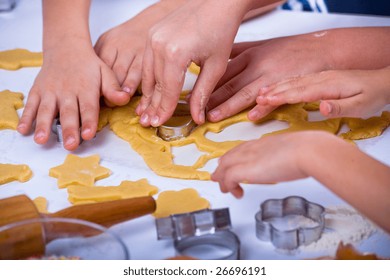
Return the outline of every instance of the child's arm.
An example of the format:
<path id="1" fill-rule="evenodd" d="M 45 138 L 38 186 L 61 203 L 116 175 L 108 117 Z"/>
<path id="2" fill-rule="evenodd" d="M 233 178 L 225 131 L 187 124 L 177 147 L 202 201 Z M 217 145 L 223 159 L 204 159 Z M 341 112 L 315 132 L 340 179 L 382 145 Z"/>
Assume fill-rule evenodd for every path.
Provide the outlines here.
<path id="1" fill-rule="evenodd" d="M 321 113 L 328 117 L 340 117 L 344 116 L 353 117 L 367 117 L 378 112 L 385 106 L 390 103 L 390 67 L 377 70 L 336 70 L 310 74 L 290 79 L 261 89 L 256 101 L 261 105 L 268 105 L 278 106 L 287 103 L 291 104 L 295 103 L 306 102 L 321 101 L 320 108 Z"/>
<path id="2" fill-rule="evenodd" d="M 237 197 L 241 197 L 243 193 L 240 183 L 264 184 L 288 181 L 309 177 L 313 177 L 387 231 L 390 232 L 390 221 L 388 217 L 390 209 L 390 168 L 362 152 L 356 147 L 329 133 L 316 131 L 299 132 L 267 136 L 258 140 L 249 141 L 236 147 L 221 157 L 218 166 L 211 179 L 219 183 L 222 192 L 230 192 Z"/>
<path id="3" fill-rule="evenodd" d="M 61 0 L 56 1 L 46 0 L 43 3 L 43 65 L 29 93 L 26 105 L 17 130 L 23 134 L 27 134 L 32 128 L 33 121 L 36 121 L 34 140 L 40 144 L 46 143 L 50 134 L 53 119 L 58 113 L 61 121 L 65 148 L 69 150 L 75 150 L 79 144 L 80 136 L 79 128 L 81 127 L 81 136 L 86 140 L 91 139 L 96 133 L 98 119 L 100 90 L 112 103 L 120 104 L 128 101 L 129 97 L 127 93 L 121 91 L 113 73 L 98 57 L 94 51 L 90 37 L 88 19 L 90 0 L 77 1 Z"/>

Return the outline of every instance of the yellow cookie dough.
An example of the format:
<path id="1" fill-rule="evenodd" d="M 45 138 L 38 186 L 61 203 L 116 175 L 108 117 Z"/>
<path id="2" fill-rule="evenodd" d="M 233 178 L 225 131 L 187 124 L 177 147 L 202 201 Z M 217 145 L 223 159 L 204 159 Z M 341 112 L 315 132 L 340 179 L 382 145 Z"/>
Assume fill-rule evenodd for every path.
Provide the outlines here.
<path id="1" fill-rule="evenodd" d="M 15 70 L 19 69 L 23 67 L 38 67 L 42 65 L 43 60 L 43 56 L 41 52 L 31 52 L 25 49 L 14 49 L 12 50 L 0 51 L 0 68 L 7 70 Z"/>
<path id="2" fill-rule="evenodd" d="M 49 213 L 47 209 L 47 199 L 41 196 L 34 199 L 33 198 L 33 202 L 37 208 L 39 213 Z"/>
<path id="3" fill-rule="evenodd" d="M 142 127 L 139 123 L 139 118 L 135 113 L 135 109 L 139 101 L 140 97 L 133 97 L 128 105 L 121 107 L 113 108 L 108 119 L 110 127 L 118 136 L 129 142 L 133 149 L 139 153 L 143 158 L 146 164 L 157 174 L 161 176 L 185 179 L 190 179 L 209 180 L 210 176 L 208 172 L 199 170 L 211 159 L 219 157 L 242 142 L 241 140 L 233 141 L 217 142 L 204 137 L 209 132 L 218 133 L 234 123 L 250 121 L 247 118 L 247 111 L 242 112 L 225 120 L 215 123 L 206 123 L 195 128 L 189 136 L 175 141 L 168 142 L 163 140 L 157 136 L 157 129 L 152 127 L 146 128 Z M 264 136 L 273 134 L 305 130 L 322 130 L 333 134 L 337 134 L 344 122 L 353 126 L 352 121 L 343 120 L 342 118 L 330 119 L 319 121 L 308 121 L 308 111 L 317 109 L 319 104 L 313 103 L 309 104 L 301 103 L 292 105 L 284 105 L 275 110 L 265 117 L 256 122 L 255 125 L 260 125 L 272 120 L 276 120 L 289 123 L 289 128 L 263 135 Z M 172 147 L 178 147 L 190 144 L 195 144 L 199 151 L 203 153 L 192 166 L 186 166 L 174 164 L 173 160 Z M 366 133 L 367 137 L 376 135 L 386 128 L 383 124 L 378 130 L 371 125 L 367 126 L 368 131 L 376 131 L 372 134 Z M 345 135 L 344 139 L 350 139 L 351 135 Z"/>
<path id="4" fill-rule="evenodd" d="M 200 67 L 193 62 L 192 62 L 188 68 L 188 70 L 192 73 L 196 75 L 199 75 L 200 73 Z"/>
<path id="5" fill-rule="evenodd" d="M 343 123 L 347 124 L 351 131 L 341 134 L 341 138 L 352 140 L 357 140 L 370 138 L 375 137 L 381 135 L 386 128 L 390 126 L 390 112 L 384 111 L 386 112 L 382 112 L 381 116 L 372 117 L 365 120 L 357 118 L 343 118 Z"/>
<path id="6" fill-rule="evenodd" d="M 93 186 L 96 180 L 102 179 L 108 177 L 110 174 L 110 170 L 99 165 L 100 159 L 99 155 L 94 155 L 83 158 L 72 154 L 68 154 L 63 164 L 57 166 L 50 169 L 49 175 L 58 179 L 57 183 L 59 188 L 63 188 L 70 185 Z"/>
<path id="7" fill-rule="evenodd" d="M 20 182 L 25 182 L 29 180 L 32 176 L 32 172 L 28 165 L 20 164 L 22 165 L 10 164 L 1 164 L 0 162 L 0 184 L 4 184 L 16 180 Z"/>
<path id="8" fill-rule="evenodd" d="M 146 179 L 142 179 L 137 181 L 122 181 L 119 186 L 100 186 L 88 187 L 75 185 L 71 185 L 67 187 L 68 193 L 68 200 L 73 204 L 78 204 L 114 200 L 147 196 L 152 196 L 158 192 L 158 188 L 154 186 L 150 185 Z"/>
<path id="9" fill-rule="evenodd" d="M 16 129 L 19 121 L 18 113 L 15 111 L 24 107 L 23 100 L 24 97 L 22 93 L 12 92 L 8 90 L 0 91 L 0 129 Z"/>
<path id="10" fill-rule="evenodd" d="M 165 191 L 160 193 L 156 201 L 156 211 L 152 214 L 157 218 L 161 218 L 169 216 L 169 215 L 185 213 L 196 211 L 209 208 L 210 206 L 209 202 L 205 199 L 199 196 L 198 192 L 195 189 L 189 188 L 178 191 Z"/>

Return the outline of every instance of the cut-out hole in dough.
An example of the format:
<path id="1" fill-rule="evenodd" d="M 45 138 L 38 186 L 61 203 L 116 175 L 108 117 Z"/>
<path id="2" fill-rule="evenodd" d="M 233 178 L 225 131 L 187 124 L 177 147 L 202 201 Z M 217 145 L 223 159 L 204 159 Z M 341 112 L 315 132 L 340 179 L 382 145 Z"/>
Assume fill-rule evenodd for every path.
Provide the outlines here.
<path id="1" fill-rule="evenodd" d="M 276 131 L 289 128 L 289 124 L 286 122 L 273 120 L 257 125 L 251 122 L 245 122 L 233 124 L 227 127 L 219 133 L 207 132 L 205 136 L 209 139 L 216 142 L 233 141 L 240 140 L 244 140 L 244 141 L 257 139 L 261 137 L 262 135 Z"/>

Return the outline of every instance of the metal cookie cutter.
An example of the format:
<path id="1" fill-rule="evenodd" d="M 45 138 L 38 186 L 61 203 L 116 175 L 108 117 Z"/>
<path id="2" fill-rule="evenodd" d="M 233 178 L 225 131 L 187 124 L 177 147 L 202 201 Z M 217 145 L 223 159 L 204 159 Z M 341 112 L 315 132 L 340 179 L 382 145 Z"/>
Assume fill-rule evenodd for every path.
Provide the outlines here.
<path id="1" fill-rule="evenodd" d="M 172 215 L 165 218 L 156 219 L 157 236 L 159 240 L 164 239 L 174 239 L 174 246 L 177 254 L 182 255 L 189 255 L 196 258 L 203 259 L 239 259 L 240 249 L 240 242 L 238 238 L 234 233 L 230 231 L 231 225 L 229 210 L 227 207 L 220 209 L 207 209 L 188 213 Z"/>
<path id="2" fill-rule="evenodd" d="M 325 210 L 323 206 L 310 202 L 303 198 L 298 196 L 290 196 L 283 199 L 270 199 L 263 202 L 260 206 L 260 211 L 256 213 L 255 217 L 256 223 L 256 235 L 260 240 L 267 241 L 271 241 L 276 248 L 288 250 L 292 250 L 297 248 L 301 245 L 307 245 L 319 239 L 324 229 L 325 222 L 324 218 Z"/>
<path id="3" fill-rule="evenodd" d="M 189 104 L 180 100 L 175 110 L 172 117 L 166 122 L 162 125 L 158 127 L 158 136 L 162 138 L 163 140 L 168 141 L 172 141 L 180 139 L 189 135 L 196 125 L 191 116 L 190 111 Z"/>
<path id="4" fill-rule="evenodd" d="M 63 136 L 61 124 L 59 118 L 55 118 L 52 125 L 52 131 L 57 137 L 57 142 L 63 143 Z M 83 140 L 80 133 L 80 145 L 83 141 Z"/>

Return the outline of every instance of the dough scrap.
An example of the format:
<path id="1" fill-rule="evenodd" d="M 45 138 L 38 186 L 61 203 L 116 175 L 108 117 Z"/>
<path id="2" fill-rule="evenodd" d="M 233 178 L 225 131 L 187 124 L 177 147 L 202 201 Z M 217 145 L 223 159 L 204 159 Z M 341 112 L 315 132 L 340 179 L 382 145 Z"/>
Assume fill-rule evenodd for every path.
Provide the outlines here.
<path id="1" fill-rule="evenodd" d="M 39 213 L 45 213 L 43 214 L 49 213 L 47 207 L 48 203 L 46 198 L 41 196 L 34 198 L 33 201 L 33 202 L 37 208 Z"/>
<path id="2" fill-rule="evenodd" d="M 70 185 L 93 186 L 95 181 L 101 179 L 108 177 L 111 173 L 109 169 L 106 168 L 99 165 L 100 159 L 99 155 L 94 155 L 83 158 L 72 154 L 68 154 L 63 164 L 52 168 L 49 171 L 49 176 L 59 179 L 57 183 L 59 188 L 64 188 Z"/>
<path id="3" fill-rule="evenodd" d="M 24 97 L 22 93 L 12 92 L 8 90 L 0 91 L 0 129 L 12 129 L 16 130 L 17 126 L 19 122 L 19 117 L 16 111 L 17 110 L 24 107 L 23 100 Z"/>
<path id="4" fill-rule="evenodd" d="M 107 201 L 122 199 L 139 197 L 146 196 L 152 196 L 158 192 L 158 188 L 148 183 L 147 179 L 141 179 L 137 181 L 122 181 L 119 186 L 93 186 L 89 187 L 76 185 L 71 185 L 67 187 L 68 193 L 68 200 L 73 204 L 78 204 Z"/>
<path id="5" fill-rule="evenodd" d="M 17 70 L 23 67 L 38 67 L 42 65 L 43 61 L 43 56 L 42 52 L 31 52 L 25 49 L 17 49 L 2 51 L 0 51 L 0 69 L 11 70 Z"/>
<path id="6" fill-rule="evenodd" d="M 32 176 L 32 172 L 28 165 L 22 164 L 19 165 L 15 164 L 4 164 L 0 163 L 0 184 L 3 184 L 11 182 L 16 180 L 20 182 L 25 182 L 29 180 Z"/>
<path id="7" fill-rule="evenodd" d="M 194 73 L 192 74 L 199 75 L 200 73 L 200 67 L 196 64 L 193 62 L 191 62 L 190 66 L 188 68 L 189 72 Z"/>
<path id="8" fill-rule="evenodd" d="M 187 179 L 210 180 L 210 174 L 206 171 L 199 170 L 211 159 L 219 157 L 242 142 L 241 140 L 220 142 L 213 141 L 205 137 L 208 132 L 219 133 L 227 127 L 238 122 L 245 122 L 249 121 L 247 117 L 247 110 L 217 123 L 211 123 L 207 122 L 200 126 L 196 127 L 188 137 L 169 142 L 163 140 L 157 136 L 157 129 L 152 127 L 144 128 L 139 123 L 139 118 L 135 113 L 135 109 L 141 97 L 133 97 L 129 104 L 121 107 L 113 108 L 108 119 L 109 124 L 114 133 L 123 139 L 130 143 L 131 147 L 141 155 L 148 166 L 157 174 L 161 176 L 183 179 Z M 316 103 L 310 104 L 301 103 L 299 104 L 287 105 L 281 106 L 263 118 L 253 124 L 260 125 L 272 120 L 276 120 L 289 123 L 289 128 L 265 134 L 262 137 L 273 134 L 297 131 L 310 130 L 322 130 L 333 134 L 337 134 L 344 123 L 349 124 L 353 126 L 352 122 L 340 118 L 321 120 L 323 121 L 308 121 L 308 110 L 314 110 L 319 107 Z M 202 154 L 192 166 L 187 166 L 174 164 L 173 160 L 172 147 L 180 147 L 194 143 Z M 378 128 L 372 127 L 371 122 L 366 122 L 371 124 L 367 126 L 368 131 L 374 130 L 375 133 L 366 133 L 366 137 L 380 134 L 385 128 L 384 124 Z M 383 114 L 379 123 L 386 121 L 388 112 Z M 347 140 L 352 135 L 346 135 L 342 137 Z"/>
<path id="9" fill-rule="evenodd" d="M 206 209 L 210 207 L 210 203 L 205 199 L 199 196 L 198 192 L 195 189 L 189 188 L 178 191 L 165 191 L 161 192 L 156 200 L 156 211 L 152 214 L 156 218 L 161 218 L 169 216 L 175 214 L 179 214 L 191 212 Z"/>
<path id="10" fill-rule="evenodd" d="M 380 136 L 385 129 L 390 126 L 390 112 L 384 111 L 381 116 L 377 116 L 366 119 L 354 118 L 343 118 L 343 123 L 347 124 L 351 131 L 339 135 L 344 139 L 355 140 L 365 139 Z"/>

